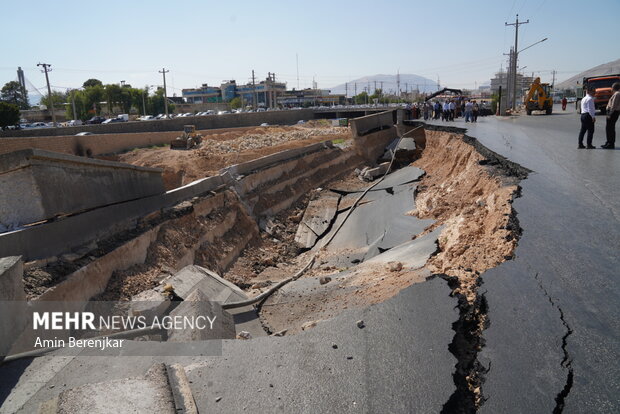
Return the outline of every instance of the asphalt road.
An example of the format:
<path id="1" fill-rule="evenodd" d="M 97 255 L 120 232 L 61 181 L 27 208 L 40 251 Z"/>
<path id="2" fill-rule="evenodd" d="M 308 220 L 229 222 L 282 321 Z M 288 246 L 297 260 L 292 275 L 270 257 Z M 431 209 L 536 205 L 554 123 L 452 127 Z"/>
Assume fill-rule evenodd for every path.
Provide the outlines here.
<path id="1" fill-rule="evenodd" d="M 469 128 L 467 132 L 490 149 L 534 171 L 522 183 L 522 195 L 513 202 L 523 232 L 515 258 L 482 275 L 490 325 L 483 333 L 485 345 L 478 357 L 489 370 L 482 391 L 487 400 L 480 411 L 484 413 L 620 413 L 619 324 L 616 310 L 620 303 L 618 284 L 620 261 L 620 150 L 577 150 L 578 116 L 573 112 L 560 112 L 550 116 L 486 117 L 476 124 L 464 124 L 462 119 L 445 125 Z M 448 351 L 458 313 L 446 282 L 438 278 L 409 287 L 390 300 L 363 310 L 350 310 L 306 332 L 288 337 L 223 342 L 223 357 L 167 357 L 164 361 L 184 363 L 199 407 L 206 412 L 299 412 L 438 413 L 455 389 L 452 376 L 456 359 Z M 143 374 L 156 359 L 135 357 L 57 359 L 46 357 L 3 366 L 0 373 L 0 390 L 8 391 L 19 381 L 23 390 L 4 406 L 30 412 L 63 389 L 89 382 Z M 598 146 L 604 142 L 604 119 L 600 116 L 594 142 Z M 361 329 L 356 326 L 357 319 L 364 319 L 366 327 Z"/>
<path id="2" fill-rule="evenodd" d="M 482 275 L 489 307 L 490 327 L 483 333 L 486 343 L 479 358 L 489 369 L 483 389 L 487 400 L 480 412 L 542 413 L 561 408 L 567 413 L 620 413 L 620 324 L 617 314 L 620 298 L 617 280 L 620 273 L 620 150 L 577 149 L 577 137 L 580 125 L 578 116 L 573 110 L 564 112 L 556 105 L 554 115 L 519 116 L 503 118 L 481 118 L 478 124 L 465 124 L 461 119 L 449 125 L 469 128 L 467 134 L 476 138 L 488 148 L 534 171 L 522 183 L 522 196 L 513 202 L 523 233 L 514 259 Z M 598 116 L 593 144 L 598 147 L 605 142 L 605 116 Z"/>

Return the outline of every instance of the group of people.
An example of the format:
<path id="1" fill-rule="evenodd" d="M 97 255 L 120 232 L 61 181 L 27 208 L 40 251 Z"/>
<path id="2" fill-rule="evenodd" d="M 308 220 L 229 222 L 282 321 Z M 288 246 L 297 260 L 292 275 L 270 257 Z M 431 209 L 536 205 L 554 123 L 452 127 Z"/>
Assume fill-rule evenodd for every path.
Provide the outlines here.
<path id="1" fill-rule="evenodd" d="M 588 87 L 586 95 L 581 101 L 581 129 L 578 138 L 578 148 L 582 149 L 586 148 L 591 149 L 595 148 L 592 143 L 596 120 L 595 115 L 595 87 Z M 607 116 L 606 129 L 606 143 L 600 148 L 609 149 L 615 149 L 615 125 L 620 115 L 620 83 L 616 82 L 612 86 L 613 93 L 606 107 Z M 583 139 L 587 132 L 586 147 L 583 143 Z"/>
<path id="2" fill-rule="evenodd" d="M 452 121 L 460 116 L 464 116 L 466 122 L 477 122 L 481 107 L 475 100 L 459 101 L 449 99 L 442 102 L 436 101 L 433 103 L 427 102 L 419 104 L 414 104 L 411 108 L 413 119 L 419 119 L 422 115 L 425 121 L 431 119 L 437 120 L 440 119 L 447 122 Z"/>

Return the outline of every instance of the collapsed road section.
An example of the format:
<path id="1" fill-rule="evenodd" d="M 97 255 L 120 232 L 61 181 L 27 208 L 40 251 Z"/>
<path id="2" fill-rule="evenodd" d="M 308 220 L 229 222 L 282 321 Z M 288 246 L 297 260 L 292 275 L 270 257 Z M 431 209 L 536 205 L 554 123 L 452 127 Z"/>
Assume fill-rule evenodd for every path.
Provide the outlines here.
<path id="1" fill-rule="evenodd" d="M 488 323 L 486 304 L 480 288 L 480 274 L 511 258 L 521 233 L 511 201 L 519 195 L 518 184 L 528 172 L 486 149 L 460 130 L 401 123 L 395 126 L 395 113 L 389 112 L 352 120 L 352 139 L 335 144 L 329 140 L 278 152 L 221 169 L 219 173 L 173 189 L 68 210 L 36 218 L 40 221 L 0 235 L 2 256 L 20 255 L 26 260 L 24 275 L 17 269 L 12 283 L 22 291 L 13 298 L 35 301 L 129 301 L 131 312 L 153 315 L 192 312 L 177 302 L 217 301 L 217 311 L 227 323 L 209 337 L 195 332 L 136 332 L 147 341 L 132 346 L 144 347 L 161 336 L 197 342 L 218 339 L 249 339 L 265 336 L 303 336 L 352 310 L 364 310 L 393 299 L 410 286 L 446 280 L 451 295 L 458 300 L 458 321 L 452 317 L 452 343 L 443 343 L 456 359 L 453 371 L 453 388 L 435 409 L 447 412 L 474 412 L 483 402 L 484 369 L 476 359 L 483 344 L 482 332 Z M 67 157 L 59 161 L 66 170 L 91 168 L 87 160 Z M 37 399 L 22 399 L 17 391 L 10 403 L 22 408 L 33 407 Z M 22 321 L 12 328 L 16 336 L 26 323 Z M 363 329 L 368 321 L 357 320 L 357 329 Z M 111 169 L 125 165 L 107 161 Z M 39 152 L 35 157 L 52 157 Z"/>

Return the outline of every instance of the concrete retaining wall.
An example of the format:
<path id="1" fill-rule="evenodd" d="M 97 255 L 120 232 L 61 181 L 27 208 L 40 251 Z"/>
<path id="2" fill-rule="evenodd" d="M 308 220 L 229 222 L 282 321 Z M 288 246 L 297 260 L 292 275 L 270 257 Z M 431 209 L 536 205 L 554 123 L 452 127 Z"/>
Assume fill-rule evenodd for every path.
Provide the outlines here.
<path id="1" fill-rule="evenodd" d="M 0 137 L 50 137 L 69 136 L 86 131 L 96 134 L 120 134 L 145 132 L 182 131 L 183 125 L 192 124 L 198 129 L 231 128 L 249 126 L 257 126 L 263 123 L 288 125 L 293 124 L 300 120 L 309 120 L 314 119 L 314 111 L 309 109 L 300 110 L 270 111 L 265 112 L 185 117 L 168 120 L 160 120 L 141 122 L 114 123 L 102 125 L 86 125 L 75 127 L 70 127 L 0 131 Z"/>
<path id="2" fill-rule="evenodd" d="M 164 193 L 161 169 L 142 167 L 114 162 L 98 160 L 34 149 L 29 149 L 0 155 L 0 230 L 13 228 L 61 215 L 70 214 L 102 206 Z"/>
<path id="3" fill-rule="evenodd" d="M 224 177 L 216 176 L 199 180 L 182 187 L 162 194 L 100 208 L 52 222 L 0 234 L 0 257 L 21 254 L 26 261 L 40 259 L 59 255 L 92 240 L 100 239 L 133 227 L 140 218 L 148 214 L 177 204 L 185 200 L 213 190 L 224 184 Z"/>
<path id="4" fill-rule="evenodd" d="M 375 132 L 373 132 L 363 136 L 354 136 L 354 147 L 357 154 L 363 158 L 369 163 L 373 164 L 385 151 L 386 146 L 393 140 L 398 137 L 396 127 L 392 126 L 386 129 Z"/>
<path id="5" fill-rule="evenodd" d="M 361 117 L 350 120 L 350 125 L 353 136 L 362 136 L 374 131 L 377 131 L 388 127 L 392 127 L 395 123 L 395 110 L 391 110 L 375 114 Z"/>

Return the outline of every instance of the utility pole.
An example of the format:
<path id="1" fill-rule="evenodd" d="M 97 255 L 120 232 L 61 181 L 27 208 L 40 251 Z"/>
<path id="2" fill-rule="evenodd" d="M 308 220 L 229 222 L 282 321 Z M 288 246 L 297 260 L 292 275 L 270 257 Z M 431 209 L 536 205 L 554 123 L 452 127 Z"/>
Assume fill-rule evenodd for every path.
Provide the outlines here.
<path id="1" fill-rule="evenodd" d="M 348 96 L 348 83 L 345 83 L 345 98 L 349 97 Z"/>
<path id="2" fill-rule="evenodd" d="M 357 96 L 357 84 L 355 81 L 354 86 L 354 96 Z"/>
<path id="3" fill-rule="evenodd" d="M 252 72 L 252 78 L 253 96 L 253 109 L 256 110 L 257 108 L 257 98 L 256 94 L 255 77 L 255 73 L 253 69 Z"/>
<path id="4" fill-rule="evenodd" d="M 376 93 L 377 89 L 377 82 L 375 79 L 374 84 L 374 90 L 375 92 L 373 93 Z"/>
<path id="5" fill-rule="evenodd" d="M 525 24 L 529 24 L 529 19 L 524 22 L 519 22 L 518 15 L 517 13 L 516 17 L 516 21 L 513 23 L 509 23 L 505 22 L 505 26 L 515 26 L 515 42 L 514 47 L 512 67 L 513 79 L 513 86 L 512 107 L 513 111 L 516 107 L 516 98 L 517 92 L 516 88 L 517 80 L 516 69 L 517 71 L 518 47 L 518 34 L 519 26 Z"/>
<path id="6" fill-rule="evenodd" d="M 37 66 L 41 66 L 43 67 L 43 71 L 45 74 L 47 85 L 49 101 L 51 108 L 53 125 L 56 127 L 56 120 L 51 89 L 49 81 L 48 72 L 51 71 L 51 64 L 42 63 L 38 63 Z"/>
<path id="7" fill-rule="evenodd" d="M 73 117 L 74 120 L 77 120 L 77 116 L 75 104 L 75 98 L 74 100 L 75 95 L 75 91 L 73 90 L 71 91 L 70 91 L 72 103 Z"/>
<path id="8" fill-rule="evenodd" d="M 552 73 L 553 77 L 552 84 L 552 88 L 554 88 L 555 79 L 556 71 L 557 70 L 553 70 Z"/>
<path id="9" fill-rule="evenodd" d="M 163 74 L 164 95 L 165 113 L 167 119 L 168 117 L 168 111 L 167 96 L 166 77 L 165 75 L 170 71 L 163 68 L 161 69 L 163 70 L 158 72 Z"/>
<path id="10" fill-rule="evenodd" d="M 399 69 L 397 72 L 397 95 L 399 99 L 400 97 L 400 78 Z"/>

